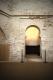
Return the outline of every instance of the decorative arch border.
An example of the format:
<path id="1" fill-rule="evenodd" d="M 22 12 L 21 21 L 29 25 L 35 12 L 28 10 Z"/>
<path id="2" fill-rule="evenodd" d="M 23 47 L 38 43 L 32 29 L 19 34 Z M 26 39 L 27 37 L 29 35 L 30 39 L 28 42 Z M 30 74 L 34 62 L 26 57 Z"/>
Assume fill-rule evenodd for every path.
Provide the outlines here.
<path id="1" fill-rule="evenodd" d="M 34 27 L 38 29 L 40 33 L 40 28 L 38 26 L 34 25 L 31 25 L 27 27 L 26 30 L 31 27 Z"/>
<path id="2" fill-rule="evenodd" d="M 38 29 L 39 31 L 39 35 L 41 31 L 39 27 L 35 25 L 30 25 L 26 27 L 25 31 L 26 33 L 27 29 L 31 28 L 29 27 L 34 27 Z M 42 52 L 41 45 L 41 41 L 40 43 L 40 56 L 42 59 Z M 25 47 L 24 49 L 24 54 L 25 52 Z M 41 36 L 39 36 L 40 38 L 41 40 Z M 25 53 L 25 55 L 26 55 L 26 54 Z"/>

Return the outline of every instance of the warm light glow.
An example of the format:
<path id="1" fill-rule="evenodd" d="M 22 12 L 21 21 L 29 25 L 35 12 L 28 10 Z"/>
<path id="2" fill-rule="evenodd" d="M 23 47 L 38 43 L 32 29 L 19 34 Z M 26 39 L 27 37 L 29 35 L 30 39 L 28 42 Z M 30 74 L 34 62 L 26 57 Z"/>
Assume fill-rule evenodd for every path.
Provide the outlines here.
<path id="1" fill-rule="evenodd" d="M 39 34 L 39 30 L 38 29 L 34 27 L 31 27 L 27 29 L 26 32 L 26 39 L 29 40 L 37 40 L 38 39 L 40 35 Z"/>

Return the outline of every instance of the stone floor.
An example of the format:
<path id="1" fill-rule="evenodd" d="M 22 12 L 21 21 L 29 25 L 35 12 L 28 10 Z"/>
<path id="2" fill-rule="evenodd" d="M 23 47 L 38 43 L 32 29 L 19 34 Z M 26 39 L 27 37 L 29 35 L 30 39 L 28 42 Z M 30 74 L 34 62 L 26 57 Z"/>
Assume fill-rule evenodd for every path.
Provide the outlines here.
<path id="1" fill-rule="evenodd" d="M 26 55 L 26 57 L 25 61 L 30 62 L 30 61 L 35 62 L 42 62 L 42 57 L 37 55 L 33 55 L 29 54 L 31 55 Z"/>
<path id="2" fill-rule="evenodd" d="M 48 63 L 38 62 L 40 63 L 36 62 L 27 62 L 23 63 L 13 62 L 4 62 L 6 63 L 2 62 L 4 63 L 0 63 L 0 80 L 53 80 L 53 63 Z"/>
<path id="3" fill-rule="evenodd" d="M 26 55 L 25 61 L 26 59 L 26 61 L 21 63 L 20 61 L 20 63 L 16 62 L 0 62 L 0 80 L 53 80 L 53 63 L 46 62 L 48 63 L 42 62 L 42 58 L 40 56 L 34 55 Z"/>

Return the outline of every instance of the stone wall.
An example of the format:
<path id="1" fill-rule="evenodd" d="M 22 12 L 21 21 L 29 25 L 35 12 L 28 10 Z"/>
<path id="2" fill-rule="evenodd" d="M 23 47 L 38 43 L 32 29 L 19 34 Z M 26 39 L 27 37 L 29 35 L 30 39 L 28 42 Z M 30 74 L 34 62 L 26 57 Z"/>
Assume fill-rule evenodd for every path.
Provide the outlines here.
<path id="1" fill-rule="evenodd" d="M 33 0 L 32 2 L 32 0 L 28 2 L 28 0 L 26 3 L 26 0 L 25 1 L 23 0 L 24 1 L 18 0 L 19 1 L 12 0 L 12 3 L 11 0 L 5 1 L 7 0 L 0 0 L 0 4 L 3 4 L 1 5 L 0 5 L 0 9 L 11 15 L 15 15 L 12 17 L 13 16 L 7 17 L 0 13 L 0 26 L 3 31 L 5 35 L 6 36 L 1 39 L 1 36 L 0 39 L 0 54 L 4 54 L 7 53 L 7 58 L 5 59 L 1 55 L 0 59 L 0 61 L 11 61 L 15 62 L 13 61 L 21 62 L 22 59 L 25 60 L 25 54 L 26 56 L 25 51 L 25 31 L 27 27 L 31 25 L 35 25 L 39 27 L 40 29 L 41 45 L 41 51 L 42 59 L 44 62 L 45 58 L 45 49 L 46 51 L 46 60 L 49 62 L 53 62 L 53 17 L 47 18 L 49 17 L 45 18 L 41 19 L 42 18 L 35 18 L 32 16 L 28 17 L 30 16 L 20 16 L 23 15 L 52 15 L 53 13 L 53 8 L 52 4 L 50 0 L 47 2 L 47 0 L 45 1 L 46 0 L 41 1 L 43 0 L 37 1 Z M 4 45 L 5 43 L 5 48 L 7 44 L 8 48 L 7 49 L 3 49 L 1 45 Z M 30 7 L 29 5 L 30 3 Z M 37 6 L 38 5 L 40 6 Z M 24 6 L 26 7 L 23 7 Z M 2 57 L 2 60 L 1 58 Z"/>

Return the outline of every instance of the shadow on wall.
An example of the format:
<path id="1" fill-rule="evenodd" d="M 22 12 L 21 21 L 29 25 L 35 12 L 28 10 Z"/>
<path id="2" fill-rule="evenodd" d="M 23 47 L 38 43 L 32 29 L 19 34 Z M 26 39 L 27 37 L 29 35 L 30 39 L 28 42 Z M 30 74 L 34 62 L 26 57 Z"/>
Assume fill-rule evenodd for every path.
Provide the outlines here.
<path id="1" fill-rule="evenodd" d="M 0 61 L 8 61 L 9 59 L 9 49 L 10 45 L 8 44 L 0 44 Z"/>
<path id="2" fill-rule="evenodd" d="M 5 44 L 6 37 L 4 31 L 3 32 L 2 28 L 0 28 L 0 61 L 8 61 L 9 55 L 9 49 L 10 45 L 9 44 Z M 1 42 L 2 42 L 2 43 L 1 44 Z"/>

